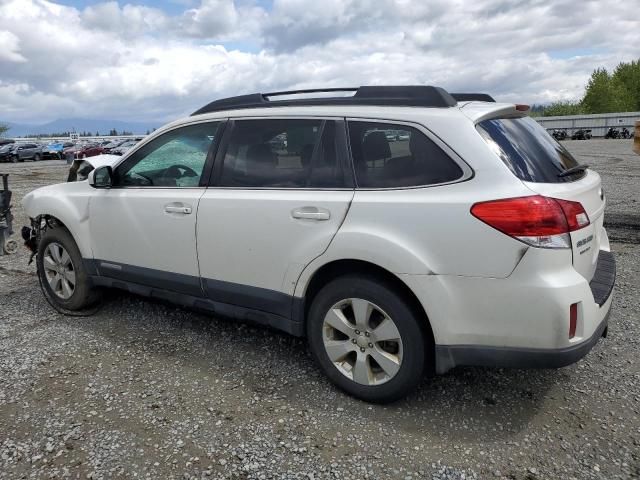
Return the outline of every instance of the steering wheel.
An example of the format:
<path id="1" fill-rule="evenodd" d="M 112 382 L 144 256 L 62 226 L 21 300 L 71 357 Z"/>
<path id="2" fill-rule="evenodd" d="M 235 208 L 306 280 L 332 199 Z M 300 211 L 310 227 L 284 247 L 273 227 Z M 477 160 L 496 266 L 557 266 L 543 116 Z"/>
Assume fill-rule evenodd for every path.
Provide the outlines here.
<path id="1" fill-rule="evenodd" d="M 196 172 L 191 168 L 187 166 L 181 164 L 177 164 L 169 167 L 163 172 L 162 176 L 170 178 L 193 177 L 198 176 L 197 172 Z"/>

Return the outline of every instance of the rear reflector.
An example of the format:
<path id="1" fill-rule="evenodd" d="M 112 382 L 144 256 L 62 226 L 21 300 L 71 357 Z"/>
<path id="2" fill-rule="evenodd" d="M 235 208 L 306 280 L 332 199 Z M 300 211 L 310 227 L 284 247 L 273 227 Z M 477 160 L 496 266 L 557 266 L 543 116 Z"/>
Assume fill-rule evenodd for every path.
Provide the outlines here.
<path id="1" fill-rule="evenodd" d="M 477 218 L 503 233 L 533 246 L 544 248 L 571 248 L 569 233 L 589 225 L 589 218 L 581 203 L 536 195 L 532 196 L 503 199 L 477 203 L 472 206 L 471 213 Z"/>
<path id="2" fill-rule="evenodd" d="M 577 307 L 578 305 L 579 304 L 575 303 L 570 305 L 570 314 L 569 335 L 569 339 L 574 338 L 576 333 L 577 319 L 578 314 Z"/>
<path id="3" fill-rule="evenodd" d="M 530 108 L 530 106 L 525 104 L 517 104 L 516 103 L 515 108 L 517 111 L 528 111 Z"/>

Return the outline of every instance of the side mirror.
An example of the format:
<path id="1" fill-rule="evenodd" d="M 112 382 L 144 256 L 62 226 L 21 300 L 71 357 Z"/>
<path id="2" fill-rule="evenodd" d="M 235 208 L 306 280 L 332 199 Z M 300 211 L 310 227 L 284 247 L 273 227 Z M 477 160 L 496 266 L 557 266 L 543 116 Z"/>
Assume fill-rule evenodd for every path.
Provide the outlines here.
<path id="1" fill-rule="evenodd" d="M 98 168 L 91 171 L 88 176 L 88 180 L 90 185 L 95 188 L 110 188 L 112 185 L 113 172 L 111 166 L 103 166 Z"/>

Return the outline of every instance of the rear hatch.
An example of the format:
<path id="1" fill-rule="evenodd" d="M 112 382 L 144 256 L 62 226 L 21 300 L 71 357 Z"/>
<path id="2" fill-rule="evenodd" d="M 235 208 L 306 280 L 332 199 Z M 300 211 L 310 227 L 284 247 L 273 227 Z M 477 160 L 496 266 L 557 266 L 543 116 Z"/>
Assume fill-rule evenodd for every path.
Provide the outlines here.
<path id="1" fill-rule="evenodd" d="M 589 224 L 570 233 L 573 255 L 573 266 L 588 282 L 593 278 L 597 263 L 601 240 L 605 203 L 600 177 L 596 172 L 586 169 L 558 142 L 545 131 L 539 124 L 529 117 L 514 117 L 512 118 L 493 118 L 481 121 L 477 125 L 478 131 L 506 165 L 532 192 L 548 197 L 578 202 L 582 205 L 589 218 Z"/>

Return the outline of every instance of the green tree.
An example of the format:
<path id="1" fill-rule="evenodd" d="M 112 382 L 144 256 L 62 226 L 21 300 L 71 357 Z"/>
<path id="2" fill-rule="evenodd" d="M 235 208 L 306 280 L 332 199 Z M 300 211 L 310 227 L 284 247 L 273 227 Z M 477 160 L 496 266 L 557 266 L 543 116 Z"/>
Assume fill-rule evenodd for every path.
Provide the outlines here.
<path id="1" fill-rule="evenodd" d="M 640 111 L 640 59 L 629 63 L 620 62 L 614 71 L 611 77 L 613 84 L 622 91 L 622 99 L 624 106 L 624 110 L 629 111 Z"/>
<path id="2" fill-rule="evenodd" d="M 0 123 L 0 136 L 4 135 L 10 129 L 9 125 L 2 123 Z"/>
<path id="3" fill-rule="evenodd" d="M 584 97 L 581 102 L 584 109 L 587 113 L 607 113 L 625 111 L 624 104 L 624 89 L 618 82 L 614 82 L 611 76 L 605 68 L 598 68 L 593 72 L 587 85 Z"/>
<path id="4" fill-rule="evenodd" d="M 544 116 L 554 116 L 575 115 L 585 113 L 584 109 L 581 102 L 571 101 L 559 101 L 551 104 L 545 107 L 542 114 Z"/>

